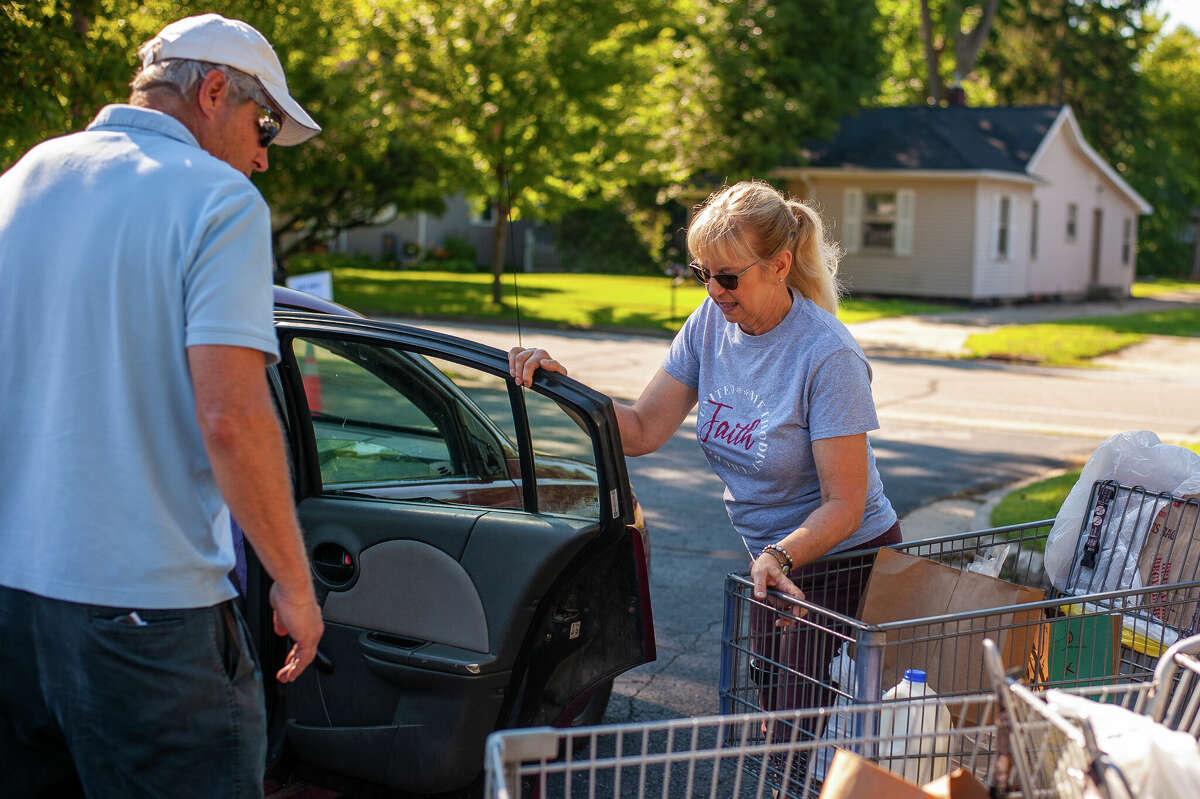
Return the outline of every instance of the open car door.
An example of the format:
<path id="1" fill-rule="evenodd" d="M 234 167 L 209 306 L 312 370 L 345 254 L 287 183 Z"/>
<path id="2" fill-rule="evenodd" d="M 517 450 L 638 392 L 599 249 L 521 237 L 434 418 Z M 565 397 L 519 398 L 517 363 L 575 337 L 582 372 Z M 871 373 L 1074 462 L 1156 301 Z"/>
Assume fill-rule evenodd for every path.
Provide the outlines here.
<path id="1" fill-rule="evenodd" d="M 326 661 L 287 686 L 269 685 L 288 643 L 271 636 L 266 575 L 253 568 L 247 594 L 268 684 L 273 723 L 293 754 L 320 767 L 410 791 L 433 792 L 457 789 L 479 774 L 486 734 L 499 727 L 570 723 L 594 693 L 610 685 L 613 676 L 655 657 L 646 565 L 611 402 L 606 397 L 560 375 L 541 374 L 532 390 L 517 387 L 509 378 L 505 353 L 472 342 L 397 325 L 303 313 L 277 314 L 282 359 L 272 379 L 288 432 L 299 515 L 327 628 L 319 649 Z"/>

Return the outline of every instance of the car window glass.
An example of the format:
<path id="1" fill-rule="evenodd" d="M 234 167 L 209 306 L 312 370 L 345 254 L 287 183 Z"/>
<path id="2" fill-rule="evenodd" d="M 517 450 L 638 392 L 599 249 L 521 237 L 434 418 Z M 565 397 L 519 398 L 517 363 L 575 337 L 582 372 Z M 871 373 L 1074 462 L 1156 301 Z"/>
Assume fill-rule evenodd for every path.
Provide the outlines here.
<path id="1" fill-rule="evenodd" d="M 550 398 L 526 389 L 524 393 L 527 414 L 529 418 L 537 479 L 538 508 L 542 512 L 598 521 L 600 513 L 599 489 L 593 442 L 582 422 Z"/>
<path id="2" fill-rule="evenodd" d="M 510 508 L 522 507 L 519 484 L 510 476 L 519 472 L 515 449 L 480 407 L 456 384 L 463 383 L 479 394 L 488 380 L 504 392 L 504 380 L 471 369 L 372 343 L 299 337 L 292 342 L 311 415 L 322 484 L 325 492 L 352 491 L 384 498 L 461 503 Z M 506 403 L 494 408 L 508 417 L 511 427 L 511 413 Z"/>

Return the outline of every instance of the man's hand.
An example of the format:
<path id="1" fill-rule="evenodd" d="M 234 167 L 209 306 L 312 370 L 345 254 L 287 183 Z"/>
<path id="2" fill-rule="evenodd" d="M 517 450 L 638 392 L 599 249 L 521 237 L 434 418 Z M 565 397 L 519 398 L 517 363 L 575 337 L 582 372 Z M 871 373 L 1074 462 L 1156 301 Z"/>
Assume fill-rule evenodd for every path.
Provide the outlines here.
<path id="1" fill-rule="evenodd" d="M 280 583 L 272 583 L 269 599 L 274 612 L 273 617 L 274 630 L 277 635 L 291 637 L 294 643 L 276 677 L 280 683 L 293 682 L 315 658 L 318 644 L 322 636 L 324 627 L 320 611 L 310 585 L 307 590 L 299 592 L 299 596 L 294 596 L 284 589 Z"/>
<path id="2" fill-rule="evenodd" d="M 754 598 L 766 602 L 768 589 L 773 589 L 801 600 L 805 599 L 805 595 L 783 572 L 777 559 L 768 552 L 763 552 L 751 565 L 750 575 L 754 585 Z M 786 610 L 796 619 L 802 618 L 806 613 L 805 609 L 797 608 L 784 600 L 772 599 L 777 610 Z M 778 627 L 790 626 L 792 620 L 781 618 L 774 623 Z"/>

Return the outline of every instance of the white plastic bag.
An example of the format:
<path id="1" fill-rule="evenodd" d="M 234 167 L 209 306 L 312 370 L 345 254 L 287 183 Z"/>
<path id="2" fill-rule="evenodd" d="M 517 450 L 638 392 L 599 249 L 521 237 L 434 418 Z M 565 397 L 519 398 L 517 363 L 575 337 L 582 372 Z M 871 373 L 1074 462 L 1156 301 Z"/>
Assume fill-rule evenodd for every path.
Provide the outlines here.
<path id="1" fill-rule="evenodd" d="M 1012 548 L 1012 544 L 1004 544 L 990 547 L 982 556 L 975 559 L 967 566 L 967 570 L 998 579 Z"/>
<path id="2" fill-rule="evenodd" d="M 1046 703 L 1066 717 L 1086 719 L 1091 723 L 1098 745 L 1122 771 L 1138 799 L 1196 799 L 1200 794 L 1200 749 L 1195 738 L 1185 732 L 1173 731 L 1147 717 L 1116 705 L 1097 702 L 1076 695 L 1050 689 L 1045 695 Z"/>
<path id="3" fill-rule="evenodd" d="M 1138 518 L 1145 518 L 1148 510 L 1135 501 L 1113 503 L 1124 518 L 1109 522 L 1105 528 L 1120 531 L 1119 541 L 1103 543 L 1093 568 L 1082 567 L 1072 585 L 1067 585 L 1072 565 L 1081 545 L 1081 531 L 1094 481 L 1113 480 L 1128 486 L 1140 486 L 1152 492 L 1168 492 L 1178 495 L 1200 492 L 1200 455 L 1182 447 L 1162 443 L 1155 433 L 1148 431 L 1130 431 L 1111 436 L 1096 449 L 1083 468 L 1079 479 L 1060 508 L 1048 537 L 1045 550 L 1045 570 L 1054 586 L 1065 593 L 1080 594 L 1142 587 L 1137 564 L 1146 529 L 1136 530 Z M 1108 569 L 1111 563 L 1124 564 L 1124 569 Z M 1103 581 L 1094 579 L 1103 574 Z"/>

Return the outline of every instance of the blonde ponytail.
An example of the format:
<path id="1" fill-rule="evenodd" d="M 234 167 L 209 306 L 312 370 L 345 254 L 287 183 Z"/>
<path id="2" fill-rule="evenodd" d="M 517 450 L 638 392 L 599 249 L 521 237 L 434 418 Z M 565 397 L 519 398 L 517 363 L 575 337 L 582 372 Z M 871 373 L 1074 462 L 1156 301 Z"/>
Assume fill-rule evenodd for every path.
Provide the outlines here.
<path id="1" fill-rule="evenodd" d="M 837 271 L 841 253 L 838 245 L 827 237 L 822 219 L 816 211 L 801 201 L 789 200 L 786 205 L 796 221 L 796 241 L 794 246 L 792 264 L 787 279 L 787 284 L 830 313 L 836 314 L 840 295 L 840 286 L 837 279 Z"/>

